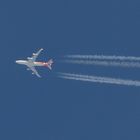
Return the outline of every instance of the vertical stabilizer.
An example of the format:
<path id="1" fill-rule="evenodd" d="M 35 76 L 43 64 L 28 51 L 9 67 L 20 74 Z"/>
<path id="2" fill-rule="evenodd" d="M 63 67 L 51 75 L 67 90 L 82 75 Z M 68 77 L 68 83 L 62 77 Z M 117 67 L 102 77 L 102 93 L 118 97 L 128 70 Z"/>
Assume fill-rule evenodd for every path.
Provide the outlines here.
<path id="1" fill-rule="evenodd" d="M 46 63 L 49 65 L 47 65 L 50 70 L 52 69 L 53 60 L 51 59 Z"/>

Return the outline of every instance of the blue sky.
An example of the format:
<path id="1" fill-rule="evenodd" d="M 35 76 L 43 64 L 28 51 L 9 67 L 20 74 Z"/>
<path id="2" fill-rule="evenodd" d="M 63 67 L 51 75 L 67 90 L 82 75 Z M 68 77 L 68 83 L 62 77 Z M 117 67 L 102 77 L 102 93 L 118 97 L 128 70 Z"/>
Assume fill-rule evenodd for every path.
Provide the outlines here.
<path id="1" fill-rule="evenodd" d="M 137 87 L 133 87 L 113 85 L 74 81 L 58 78 L 55 72 L 70 72 L 92 74 L 99 76 L 104 76 L 140 80 L 139 69 L 137 68 L 130 69 L 126 68 L 114 68 L 95 66 L 86 67 L 81 65 L 63 64 L 58 61 L 60 57 L 69 54 L 94 54 L 134 56 L 139 56 L 140 48 L 139 36 L 140 30 L 140 2 L 137 0 L 121 0 L 79 1 L 66 1 L 62 0 L 58 1 L 30 1 L 9 1 L 0 4 L 0 43 L 1 73 L 0 104 L 0 139 L 5 140 L 55 140 L 94 140 L 92 139 L 100 140 L 104 139 L 113 140 L 133 140 L 140 140 L 140 112 L 139 108 L 140 104 L 140 89 Z M 55 59 L 52 72 L 45 68 L 37 68 L 43 78 L 39 79 L 31 74 L 25 67 L 15 64 L 15 59 L 25 59 L 40 48 L 44 48 L 43 53 L 39 56 L 38 60 L 47 60 L 51 58 Z"/>

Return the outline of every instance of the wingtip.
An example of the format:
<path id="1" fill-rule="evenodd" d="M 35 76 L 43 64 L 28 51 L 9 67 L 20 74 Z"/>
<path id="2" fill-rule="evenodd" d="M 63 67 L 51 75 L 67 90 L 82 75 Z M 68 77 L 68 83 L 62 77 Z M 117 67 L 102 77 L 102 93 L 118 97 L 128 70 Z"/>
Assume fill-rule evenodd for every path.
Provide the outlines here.
<path id="1" fill-rule="evenodd" d="M 41 78 L 40 74 L 39 76 L 38 74 L 38 78 Z"/>

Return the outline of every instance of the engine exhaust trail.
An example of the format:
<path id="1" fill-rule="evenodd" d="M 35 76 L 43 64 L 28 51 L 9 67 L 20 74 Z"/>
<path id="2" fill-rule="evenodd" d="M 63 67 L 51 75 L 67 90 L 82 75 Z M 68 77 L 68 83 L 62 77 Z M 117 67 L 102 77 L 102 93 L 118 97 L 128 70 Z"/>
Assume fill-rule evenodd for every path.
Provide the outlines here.
<path id="1" fill-rule="evenodd" d="M 81 81 L 90 82 L 99 83 L 114 84 L 120 85 L 131 86 L 138 86 L 139 88 L 140 84 L 140 81 L 131 80 L 119 79 L 115 78 L 103 77 L 96 76 L 86 75 L 75 74 L 67 73 L 58 73 L 58 76 L 59 78 L 68 79 Z"/>
<path id="2" fill-rule="evenodd" d="M 128 56 L 119 56 L 111 55 L 113 56 L 101 55 L 65 55 L 64 58 L 79 59 L 91 59 L 106 60 L 113 60 L 128 61 L 140 61 L 140 57 Z"/>
<path id="3" fill-rule="evenodd" d="M 121 61 L 123 62 L 119 61 L 120 62 L 115 61 L 111 61 L 103 60 L 104 61 L 96 60 L 63 60 L 59 62 L 67 63 L 78 64 L 88 65 L 92 65 L 107 66 L 112 66 L 127 67 L 135 67 L 140 68 L 140 62 L 125 62 Z"/>

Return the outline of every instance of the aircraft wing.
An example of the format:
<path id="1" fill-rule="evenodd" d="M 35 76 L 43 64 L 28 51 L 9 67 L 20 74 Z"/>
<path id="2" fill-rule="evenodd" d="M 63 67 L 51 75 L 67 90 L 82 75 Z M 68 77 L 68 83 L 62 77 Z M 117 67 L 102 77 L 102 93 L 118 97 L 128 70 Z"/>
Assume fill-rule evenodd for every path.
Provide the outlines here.
<path id="1" fill-rule="evenodd" d="M 33 75 L 34 73 L 37 77 L 41 77 L 37 71 L 34 66 L 29 67 L 28 65 L 28 67 L 31 71 L 32 69 Z"/>
<path id="2" fill-rule="evenodd" d="M 37 53 L 33 53 L 33 56 L 32 57 L 28 57 L 28 60 L 32 62 L 36 61 L 37 58 L 43 49 L 42 47 Z"/>

